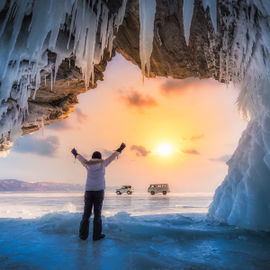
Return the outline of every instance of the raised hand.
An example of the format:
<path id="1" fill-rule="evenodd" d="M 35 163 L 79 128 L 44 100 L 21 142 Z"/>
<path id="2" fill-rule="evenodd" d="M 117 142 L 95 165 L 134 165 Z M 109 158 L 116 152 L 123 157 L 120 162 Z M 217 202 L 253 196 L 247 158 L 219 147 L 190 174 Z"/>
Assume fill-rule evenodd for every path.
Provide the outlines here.
<path id="1" fill-rule="evenodd" d="M 122 152 L 122 151 L 126 146 L 123 142 L 118 149 L 116 151 L 120 153 Z"/>
<path id="2" fill-rule="evenodd" d="M 78 154 L 77 150 L 74 148 L 71 150 L 71 152 L 74 156 L 76 158 Z"/>

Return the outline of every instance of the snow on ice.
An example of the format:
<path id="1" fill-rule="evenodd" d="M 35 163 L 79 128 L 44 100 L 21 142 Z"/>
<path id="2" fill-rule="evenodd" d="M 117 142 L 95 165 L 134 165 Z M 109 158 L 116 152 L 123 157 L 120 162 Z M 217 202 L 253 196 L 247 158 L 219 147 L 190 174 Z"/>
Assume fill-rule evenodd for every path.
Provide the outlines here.
<path id="1" fill-rule="evenodd" d="M 104 229 L 107 238 L 97 243 L 90 240 L 85 241 L 79 240 L 78 231 L 81 214 L 75 213 L 52 213 L 36 219 L 0 219 L 0 234 L 1 238 L 0 253 L 1 266 L 8 269 L 100 269 L 198 269 L 257 269 L 266 269 L 269 264 L 269 253 L 270 247 L 269 234 L 263 233 L 254 233 L 219 224 L 209 224 L 205 219 L 205 215 L 195 214 L 183 215 L 179 214 L 147 216 L 132 216 L 124 211 L 112 216 L 103 219 Z"/>

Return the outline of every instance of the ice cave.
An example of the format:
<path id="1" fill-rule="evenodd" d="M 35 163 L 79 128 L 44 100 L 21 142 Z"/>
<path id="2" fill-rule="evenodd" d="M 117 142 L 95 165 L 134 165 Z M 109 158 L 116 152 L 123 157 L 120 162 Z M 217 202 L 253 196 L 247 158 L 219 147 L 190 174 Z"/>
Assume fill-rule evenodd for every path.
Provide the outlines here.
<path id="1" fill-rule="evenodd" d="M 95 87 L 102 78 L 107 62 L 113 58 L 116 52 L 122 54 L 125 58 L 141 68 L 142 78 L 160 76 L 182 79 L 190 77 L 213 78 L 223 83 L 233 82 L 240 91 L 238 102 L 239 113 L 249 122 L 240 139 L 238 147 L 229 162 L 228 174 L 215 193 L 214 199 L 209 209 L 208 218 L 240 227 L 255 230 L 270 231 L 270 33 L 270 2 L 262 0 L 243 0 L 237 1 L 215 0 L 117 0 L 113 1 L 99 0 L 26 0 L 0 0 L 0 149 L 2 153 L 7 152 L 18 137 L 37 130 L 43 126 L 68 117 L 77 101 L 77 95 Z"/>

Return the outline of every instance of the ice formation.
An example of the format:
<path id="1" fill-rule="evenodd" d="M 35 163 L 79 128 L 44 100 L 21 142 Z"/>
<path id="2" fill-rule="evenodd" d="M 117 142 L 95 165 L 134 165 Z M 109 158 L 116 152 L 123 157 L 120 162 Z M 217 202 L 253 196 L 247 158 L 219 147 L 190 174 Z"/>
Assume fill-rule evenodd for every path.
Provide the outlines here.
<path id="1" fill-rule="evenodd" d="M 215 33 L 217 32 L 217 8 L 216 4 L 217 0 L 202 0 L 202 3 L 205 11 L 206 11 L 208 7 L 210 11 L 210 16 L 211 20 Z"/>
<path id="2" fill-rule="evenodd" d="M 222 18 L 224 27 L 224 34 L 221 53 L 221 78 L 225 81 L 233 81 L 241 90 L 238 100 L 239 109 L 245 117 L 249 119 L 248 127 L 243 133 L 238 146 L 232 158 L 228 161 L 229 169 L 228 174 L 222 184 L 216 191 L 213 201 L 209 209 L 209 217 L 230 224 L 251 229 L 270 231 L 270 90 L 270 2 L 257 0 L 242 1 L 240 5 L 224 4 L 228 14 Z M 234 37 L 229 37 L 232 25 L 234 25 Z"/>
<path id="3" fill-rule="evenodd" d="M 187 46 L 189 42 L 190 30 L 193 15 L 194 7 L 194 0 L 183 0 L 183 9 L 182 7 L 183 16 L 184 34 Z M 209 8 L 212 25 L 214 29 L 214 32 L 217 33 L 217 9 L 216 0 L 202 0 L 202 4 L 205 11 Z"/>
<path id="4" fill-rule="evenodd" d="M 139 0 L 140 16 L 140 54 L 141 68 L 143 77 L 144 79 L 145 73 L 149 76 L 150 72 L 150 60 L 153 44 L 152 46 L 154 34 L 154 24 L 156 8 L 156 0 Z"/>
<path id="5" fill-rule="evenodd" d="M 127 0 L 123 0 L 121 8 L 114 14 L 109 14 L 109 10 L 105 2 L 101 0 L 97 1 L 73 0 L 48 0 L 44 1 L 40 0 L 29 0 L 25 1 L 15 0 L 8 1 L 0 0 L 0 10 L 5 12 L 4 18 L 0 23 L 0 101 L 1 105 L 0 110 L 0 139 L 12 141 L 21 133 L 20 126 L 27 112 L 28 106 L 28 99 L 33 91 L 33 98 L 42 81 L 46 79 L 42 74 L 50 74 L 52 88 L 56 77 L 57 70 L 63 59 L 67 58 L 73 55 L 76 56 L 76 64 L 81 70 L 87 88 L 90 80 L 94 81 L 94 65 L 99 63 L 102 58 L 104 50 L 107 47 L 110 52 L 112 49 L 112 43 L 114 36 L 114 29 L 117 29 L 122 22 L 125 12 L 125 8 Z M 53 63 L 48 57 L 48 50 L 56 54 L 56 59 Z"/>
<path id="6" fill-rule="evenodd" d="M 210 224 L 204 220 L 204 215 L 187 215 L 173 214 L 132 216 L 128 213 L 121 212 L 109 217 L 103 218 L 103 230 L 106 235 L 106 239 L 94 244 L 91 239 L 84 241 L 78 240 L 78 231 L 81 213 L 71 213 L 67 212 L 51 213 L 35 219 L 18 219 L 10 218 L 0 219 L 0 232 L 1 240 L 0 251 L 1 269 L 33 269 L 37 270 L 52 269 L 63 269 L 67 270 L 80 269 L 118 270 L 131 269 L 256 269 L 269 269 L 269 262 L 270 238 L 268 233 L 251 233 L 245 230 L 217 224 Z M 91 236 L 93 227 L 91 221 L 90 232 Z"/>
<path id="7" fill-rule="evenodd" d="M 249 119 L 249 123 L 232 158 L 228 163 L 229 167 L 228 175 L 217 190 L 213 201 L 209 209 L 209 218 L 251 229 L 270 231 L 270 87 L 270 2 L 261 0 L 229 1 L 203 0 L 202 5 L 205 11 L 209 10 L 210 18 L 216 35 L 209 35 L 212 50 L 220 53 L 219 66 L 215 66 L 221 82 L 234 82 L 241 91 L 238 100 L 239 108 L 243 116 Z M 32 92 L 36 92 L 40 84 L 44 79 L 43 72 L 51 74 L 50 78 L 53 85 L 58 67 L 63 59 L 75 54 L 76 58 L 76 65 L 80 67 L 87 87 L 90 82 L 94 77 L 93 65 L 100 62 L 105 46 L 111 51 L 114 34 L 114 29 L 119 27 L 124 17 L 126 0 L 123 0 L 122 6 L 116 14 L 110 14 L 106 3 L 101 0 L 95 1 L 73 0 L 34 0 L 21 1 L 17 0 L 1 0 L 0 9 L 5 15 L 0 23 L 0 128 L 0 142 L 5 138 L 11 140 L 20 133 L 20 126 L 27 111 L 27 101 Z M 156 4 L 156 0 L 140 0 L 140 55 L 142 72 L 143 76 L 150 73 L 150 58 L 152 50 Z M 184 0 L 183 13 L 186 43 L 188 42 L 190 29 L 193 13 L 192 9 L 194 1 Z M 57 54 L 55 63 L 48 59 L 48 50 Z"/>
<path id="8" fill-rule="evenodd" d="M 183 15 L 184 33 L 187 46 L 189 42 L 190 31 L 191 23 L 193 15 L 194 4 L 194 0 L 184 0 L 183 3 Z"/>

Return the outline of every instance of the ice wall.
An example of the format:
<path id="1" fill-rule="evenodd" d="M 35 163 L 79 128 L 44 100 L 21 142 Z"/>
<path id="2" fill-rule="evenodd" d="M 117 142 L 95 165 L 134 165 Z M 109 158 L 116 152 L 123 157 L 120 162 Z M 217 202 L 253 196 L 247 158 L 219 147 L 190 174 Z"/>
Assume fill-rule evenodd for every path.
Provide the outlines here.
<path id="1" fill-rule="evenodd" d="M 238 146 L 232 157 L 228 162 L 229 169 L 228 174 L 223 182 L 217 189 L 212 203 L 209 209 L 209 218 L 250 229 L 270 231 L 270 75 L 270 1 L 250 0 L 232 4 L 224 3 L 219 7 L 227 11 L 227 15 L 222 18 L 221 24 L 224 30 L 222 34 L 222 43 L 220 67 L 221 74 L 220 77 L 225 81 L 233 81 L 241 90 L 238 100 L 239 109 L 243 116 L 247 118 L 249 122 L 247 129 L 243 133 Z M 234 27 L 233 36 L 232 33 L 232 27 Z"/>
<path id="2" fill-rule="evenodd" d="M 146 73 L 149 77 L 150 71 L 150 60 L 153 44 L 152 46 L 154 34 L 154 24 L 156 8 L 156 0 L 139 0 L 140 24 L 140 54 L 141 68 L 143 77 L 143 79 Z"/>
<path id="3" fill-rule="evenodd" d="M 33 98 L 42 81 L 45 81 L 48 74 L 51 79 L 52 89 L 55 80 L 58 68 L 63 59 L 76 55 L 76 66 L 81 69 L 86 88 L 88 88 L 90 80 L 94 81 L 94 65 L 101 61 L 105 47 L 111 52 L 114 33 L 123 20 L 127 0 L 122 0 L 122 7 L 114 14 L 110 14 L 105 1 L 69 0 L 9 0 L 0 0 L 0 11 L 4 12 L 4 16 L 1 16 L 0 27 L 0 142 L 7 139 L 12 142 L 21 133 L 20 126 L 27 112 L 28 106 L 28 99 L 33 92 Z M 51 61 L 48 57 L 48 50 L 56 54 L 56 61 Z"/>

